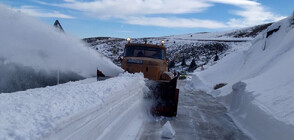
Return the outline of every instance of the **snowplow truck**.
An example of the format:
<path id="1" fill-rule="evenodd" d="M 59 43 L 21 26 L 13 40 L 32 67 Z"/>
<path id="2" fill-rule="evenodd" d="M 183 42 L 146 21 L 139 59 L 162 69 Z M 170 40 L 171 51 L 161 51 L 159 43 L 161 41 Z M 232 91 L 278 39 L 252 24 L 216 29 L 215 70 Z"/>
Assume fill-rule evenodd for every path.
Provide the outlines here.
<path id="1" fill-rule="evenodd" d="M 151 92 L 152 106 L 150 110 L 151 115 L 172 117 L 177 115 L 177 110 L 179 93 L 179 89 L 176 88 L 177 84 L 178 75 L 175 74 L 168 71 L 168 60 L 166 57 L 166 47 L 164 47 L 164 41 L 161 42 L 161 45 L 156 45 L 144 43 L 140 44 L 136 43 L 130 43 L 130 39 L 128 37 L 127 41 L 129 42 L 125 46 L 124 51 L 123 58 L 119 57 L 119 61 L 121 61 L 121 67 L 126 71 L 130 73 L 139 73 L 139 72 L 143 73 L 145 78 L 150 79 L 146 83 L 152 93 Z"/>
<path id="2" fill-rule="evenodd" d="M 152 105 L 151 112 L 153 115 L 166 116 L 176 116 L 178 103 L 179 89 L 176 88 L 178 76 L 176 76 L 172 73 L 168 71 L 168 60 L 166 57 L 166 47 L 164 47 L 164 41 L 162 41 L 160 45 L 146 44 L 130 43 L 130 39 L 128 37 L 127 41 L 129 42 L 125 46 L 124 50 L 123 59 L 119 58 L 122 68 L 126 71 L 130 73 L 135 73 L 142 72 L 145 78 L 149 79 L 147 85 L 152 92 L 151 98 L 154 100 Z"/>

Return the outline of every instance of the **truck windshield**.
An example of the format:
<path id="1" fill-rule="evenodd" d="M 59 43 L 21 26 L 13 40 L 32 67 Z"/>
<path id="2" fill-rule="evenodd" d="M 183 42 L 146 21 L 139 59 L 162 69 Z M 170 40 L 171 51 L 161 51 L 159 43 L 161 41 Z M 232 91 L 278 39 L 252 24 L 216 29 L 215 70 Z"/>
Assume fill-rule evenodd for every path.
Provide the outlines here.
<path id="1" fill-rule="evenodd" d="M 132 46 L 130 47 L 126 47 L 125 50 L 124 57 L 147 57 L 151 58 L 160 59 L 164 60 L 165 58 L 165 54 L 163 49 L 150 47 L 136 46 Z"/>

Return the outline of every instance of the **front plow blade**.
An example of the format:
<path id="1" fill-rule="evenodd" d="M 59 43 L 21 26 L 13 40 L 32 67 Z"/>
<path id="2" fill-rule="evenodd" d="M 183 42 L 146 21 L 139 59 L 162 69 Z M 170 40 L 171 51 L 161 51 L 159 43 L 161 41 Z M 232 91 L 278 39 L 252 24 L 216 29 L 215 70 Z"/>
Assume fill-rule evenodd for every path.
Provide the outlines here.
<path id="1" fill-rule="evenodd" d="M 169 82 L 165 82 L 163 81 L 161 82 L 157 82 L 155 89 L 152 89 L 153 91 L 154 98 L 153 98 L 155 101 L 153 106 L 151 110 L 151 113 L 154 115 L 171 117 L 177 115 L 177 110 L 179 93 L 179 89 L 176 88 L 177 82 L 177 77 L 176 77 Z"/>

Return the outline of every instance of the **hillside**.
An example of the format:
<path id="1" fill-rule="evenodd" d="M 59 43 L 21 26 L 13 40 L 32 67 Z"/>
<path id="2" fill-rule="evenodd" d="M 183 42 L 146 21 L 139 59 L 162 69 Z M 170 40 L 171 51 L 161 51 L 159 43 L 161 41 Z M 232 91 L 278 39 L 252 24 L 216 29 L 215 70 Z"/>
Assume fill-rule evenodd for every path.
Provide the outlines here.
<path id="1" fill-rule="evenodd" d="M 167 56 L 171 61 L 176 60 L 176 66 L 179 66 L 180 62 L 185 59 L 188 66 L 193 59 L 195 59 L 197 66 L 204 65 L 212 61 L 216 54 L 221 58 L 231 52 L 237 49 L 246 47 L 250 46 L 250 41 L 269 26 L 272 24 L 270 23 L 268 24 L 260 25 L 248 28 L 236 30 L 222 32 L 208 33 L 199 33 L 180 35 L 176 35 L 160 37 L 138 38 L 133 38 L 130 42 L 138 43 L 142 43 L 146 42 L 152 44 L 160 44 L 161 40 L 166 41 L 165 45 L 167 48 Z M 110 58 L 116 63 L 119 64 L 116 60 L 118 56 L 122 55 L 125 42 L 127 43 L 125 39 L 120 38 L 102 37 L 83 38 L 84 41 L 88 43 L 90 47 Z M 117 50 L 114 52 L 112 51 Z"/>

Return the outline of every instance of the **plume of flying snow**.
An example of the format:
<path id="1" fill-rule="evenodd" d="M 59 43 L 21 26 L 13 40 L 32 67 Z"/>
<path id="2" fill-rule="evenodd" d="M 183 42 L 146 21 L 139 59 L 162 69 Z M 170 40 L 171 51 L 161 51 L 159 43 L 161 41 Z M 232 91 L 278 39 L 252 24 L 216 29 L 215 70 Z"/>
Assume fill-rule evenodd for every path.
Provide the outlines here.
<path id="1" fill-rule="evenodd" d="M 80 40 L 65 34 L 52 26 L 45 24 L 38 20 L 24 14 L 20 12 L 16 12 L 0 4 L 0 83 L 0 93 L 7 92 L 11 92 L 33 88 L 48 86 L 69 81 L 82 79 L 88 77 L 95 76 L 97 68 L 103 72 L 106 76 L 114 76 L 119 74 L 123 70 L 114 64 L 107 58 L 88 47 Z"/>
<path id="2" fill-rule="evenodd" d="M 20 12 L 16 12 L 0 4 L 0 57 L 2 63 L 9 64 L 13 63 L 32 68 L 37 71 L 43 70 L 51 72 L 50 71 L 72 72 L 85 77 L 96 75 L 96 68 L 99 68 L 105 75 L 112 76 L 116 75 L 122 71 L 122 70 L 105 57 L 89 48 L 80 40 L 57 31 L 54 27 L 43 23 L 40 21 L 26 15 Z"/>

